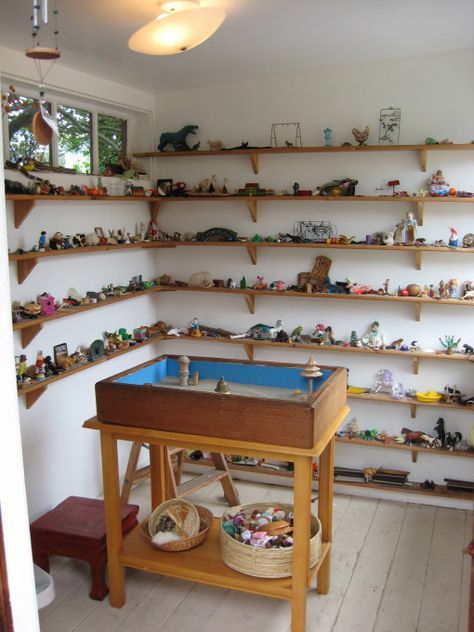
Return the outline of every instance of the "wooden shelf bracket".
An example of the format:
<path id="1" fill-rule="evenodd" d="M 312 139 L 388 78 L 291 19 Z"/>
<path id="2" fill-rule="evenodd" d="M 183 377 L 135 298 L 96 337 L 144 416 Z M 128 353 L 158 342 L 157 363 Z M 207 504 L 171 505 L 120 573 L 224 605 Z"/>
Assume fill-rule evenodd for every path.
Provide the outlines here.
<path id="1" fill-rule="evenodd" d="M 419 226 L 423 226 L 424 220 L 424 208 L 425 202 L 423 201 L 419 201 L 415 203 L 417 204 L 417 210 L 418 224 Z"/>
<path id="2" fill-rule="evenodd" d="M 245 300 L 250 314 L 255 314 L 255 299 L 256 299 L 255 295 L 244 295 Z"/>
<path id="3" fill-rule="evenodd" d="M 29 344 L 38 334 L 43 328 L 43 323 L 35 324 L 33 321 L 31 326 L 21 329 L 21 336 L 22 348 L 25 349 Z"/>
<path id="4" fill-rule="evenodd" d="M 411 452 L 412 460 L 413 463 L 417 463 L 418 451 L 415 449 L 414 448 Z"/>
<path id="5" fill-rule="evenodd" d="M 426 172 L 427 168 L 427 158 L 428 154 L 427 149 L 421 149 L 420 152 L 420 167 L 422 172 Z"/>
<path id="6" fill-rule="evenodd" d="M 28 199 L 30 200 L 14 200 L 14 222 L 15 228 L 19 228 L 25 220 L 34 207 L 35 205 L 35 200 Z"/>
<path id="7" fill-rule="evenodd" d="M 412 360 L 412 368 L 414 376 L 419 374 L 419 357 L 413 357 Z"/>
<path id="8" fill-rule="evenodd" d="M 255 153 L 250 153 L 249 155 L 254 175 L 259 173 L 259 155 L 256 151 Z"/>
<path id="9" fill-rule="evenodd" d="M 420 251 L 416 251 L 415 254 L 415 266 L 416 270 L 420 270 L 422 269 L 423 253 Z"/>
<path id="10" fill-rule="evenodd" d="M 38 258 L 30 258 L 32 259 L 17 260 L 17 273 L 18 283 L 21 285 L 38 263 Z"/>
<path id="11" fill-rule="evenodd" d="M 253 197 L 248 197 L 247 202 L 248 208 L 253 222 L 257 224 L 257 200 Z"/>
<path id="12" fill-rule="evenodd" d="M 26 404 L 26 409 L 30 409 L 43 393 L 45 393 L 47 389 L 47 385 L 42 386 L 42 387 L 32 391 L 25 394 Z"/>
<path id="13" fill-rule="evenodd" d="M 243 345 L 248 358 L 248 360 L 253 361 L 254 357 L 254 346 L 250 344 L 245 344 Z"/>
<path id="14" fill-rule="evenodd" d="M 421 322 L 421 318 L 422 304 L 420 303 L 414 303 L 415 313 L 415 319 L 417 322 Z"/>
<path id="15" fill-rule="evenodd" d="M 150 216 L 151 221 L 155 222 L 157 218 L 162 202 L 161 200 L 155 200 L 149 202 L 149 206 Z"/>
<path id="16" fill-rule="evenodd" d="M 257 264 L 257 247 L 254 245 L 248 245 L 246 246 L 248 254 L 252 264 L 255 265 Z"/>
<path id="17" fill-rule="evenodd" d="M 412 419 L 414 419 L 416 418 L 417 406 L 416 404 L 410 404 L 410 414 Z"/>

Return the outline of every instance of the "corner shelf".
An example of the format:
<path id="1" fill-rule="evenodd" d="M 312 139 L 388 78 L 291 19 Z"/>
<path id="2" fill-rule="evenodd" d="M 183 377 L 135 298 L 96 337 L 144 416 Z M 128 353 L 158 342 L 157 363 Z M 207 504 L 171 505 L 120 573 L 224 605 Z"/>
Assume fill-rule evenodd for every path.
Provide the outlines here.
<path id="1" fill-rule="evenodd" d="M 421 271 L 423 253 L 464 254 L 474 254 L 474 247 L 466 248 L 460 248 L 428 246 L 415 246 L 401 245 L 395 246 L 377 245 L 355 244 L 305 243 L 289 243 L 241 241 L 229 242 L 177 241 L 173 240 L 164 240 L 155 242 L 149 242 L 148 247 L 166 248 L 187 247 L 213 247 L 236 248 L 245 248 L 253 265 L 257 265 L 257 254 L 258 250 L 263 248 L 278 249 L 309 249 L 313 250 L 324 249 L 347 250 L 366 251 L 405 252 L 414 254 L 415 258 L 415 268 Z"/>
<path id="2" fill-rule="evenodd" d="M 144 202 L 148 203 L 151 218 L 156 219 L 160 204 L 163 198 L 159 197 L 133 196 L 100 196 L 78 195 L 45 195 L 11 194 L 6 194 L 6 201 L 13 201 L 14 215 L 14 224 L 15 228 L 19 228 L 23 223 L 39 201 L 53 202 L 71 202 L 78 203 L 90 201 L 103 203 L 112 202 Z"/>
<path id="3" fill-rule="evenodd" d="M 470 301 L 458 299 L 434 299 L 419 297 L 411 297 L 389 296 L 374 294 L 367 294 L 363 295 L 355 294 L 308 293 L 292 291 L 284 291 L 258 290 L 237 288 L 233 289 L 227 288 L 219 288 L 213 287 L 209 288 L 193 287 L 185 286 L 187 287 L 175 287 L 175 291 L 188 292 L 197 292 L 213 294 L 243 295 L 250 313 L 254 315 L 256 298 L 264 296 L 269 297 L 286 297 L 306 299 L 323 299 L 369 301 L 373 300 L 375 301 L 398 302 L 413 305 L 415 310 L 415 321 L 421 321 L 421 310 L 423 305 L 448 305 L 455 306 L 474 307 L 474 301 Z"/>
<path id="4" fill-rule="evenodd" d="M 426 172 L 428 156 L 429 152 L 474 150 L 474 144 L 443 144 L 431 145 L 420 144 L 416 145 L 376 145 L 360 146 L 356 145 L 328 147 L 324 146 L 300 147 L 276 147 L 256 148 L 210 151 L 199 151 L 139 152 L 132 155 L 137 158 L 155 158 L 194 157 L 249 156 L 254 174 L 259 174 L 259 156 L 275 154 L 296 155 L 306 153 L 321 153 L 325 154 L 338 153 L 360 153 L 414 151 L 419 153 L 420 171 Z"/>
<path id="5" fill-rule="evenodd" d="M 350 399 L 363 400 L 378 403 L 384 403 L 404 405 L 408 405 L 410 409 L 411 418 L 416 418 L 417 406 L 425 406 L 453 410 L 459 410 L 464 412 L 473 413 L 474 411 L 474 405 L 464 405 L 456 403 L 450 404 L 442 401 L 430 403 L 425 402 L 421 402 L 415 399 L 407 398 L 396 400 L 388 395 L 377 393 L 362 393 L 358 394 L 352 393 L 348 393 L 348 398 Z"/>

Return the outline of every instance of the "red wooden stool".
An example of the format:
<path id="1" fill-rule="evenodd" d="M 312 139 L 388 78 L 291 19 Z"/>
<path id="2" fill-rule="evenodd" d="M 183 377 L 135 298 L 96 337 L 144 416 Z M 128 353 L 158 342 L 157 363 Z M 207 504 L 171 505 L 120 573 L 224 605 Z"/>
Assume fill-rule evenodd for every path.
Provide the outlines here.
<path id="1" fill-rule="evenodd" d="M 103 600 L 107 594 L 109 590 L 105 580 L 105 571 L 107 563 L 106 537 L 104 507 L 103 500 L 70 496 L 56 507 L 39 518 L 30 525 L 33 557 L 35 563 L 46 571 L 49 571 L 49 555 L 58 555 L 80 559 L 88 562 L 91 568 L 92 584 L 90 595 L 92 599 Z M 122 531 L 124 535 L 138 524 L 137 517 L 139 506 L 130 504 L 121 505 Z"/>

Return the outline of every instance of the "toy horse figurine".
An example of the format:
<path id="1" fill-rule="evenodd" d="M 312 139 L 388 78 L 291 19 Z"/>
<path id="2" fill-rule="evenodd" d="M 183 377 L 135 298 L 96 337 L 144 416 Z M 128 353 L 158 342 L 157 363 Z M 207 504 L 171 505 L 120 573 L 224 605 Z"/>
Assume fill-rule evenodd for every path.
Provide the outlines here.
<path id="1" fill-rule="evenodd" d="M 387 369 L 380 369 L 376 375 L 376 380 L 373 391 L 374 393 L 383 392 L 389 393 L 396 400 L 402 399 L 405 395 L 406 391 L 404 385 L 399 382 L 395 382 L 391 371 Z"/>
<path id="2" fill-rule="evenodd" d="M 440 442 L 442 447 L 445 447 L 445 439 L 446 435 L 445 431 L 444 418 L 439 418 L 435 426 L 434 430 L 436 431 L 438 439 Z"/>

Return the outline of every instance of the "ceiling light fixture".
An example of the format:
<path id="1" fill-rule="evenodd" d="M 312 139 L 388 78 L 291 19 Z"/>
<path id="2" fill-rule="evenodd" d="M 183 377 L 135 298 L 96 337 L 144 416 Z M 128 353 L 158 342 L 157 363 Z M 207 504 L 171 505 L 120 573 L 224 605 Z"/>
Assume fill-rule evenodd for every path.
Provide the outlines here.
<path id="1" fill-rule="evenodd" d="M 128 47 L 135 52 L 151 55 L 172 55 L 187 51 L 201 44 L 213 35 L 225 20 L 225 13 L 221 9 L 206 7 L 200 7 L 199 0 L 162 0 L 159 5 L 163 12 L 151 22 L 142 27 L 131 36 L 128 42 Z"/>

